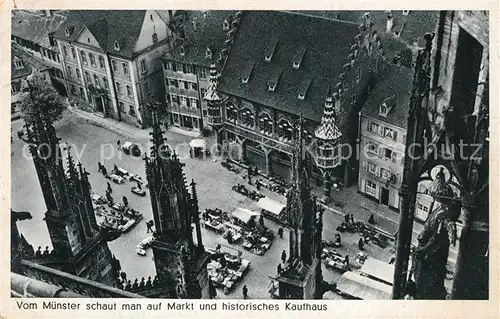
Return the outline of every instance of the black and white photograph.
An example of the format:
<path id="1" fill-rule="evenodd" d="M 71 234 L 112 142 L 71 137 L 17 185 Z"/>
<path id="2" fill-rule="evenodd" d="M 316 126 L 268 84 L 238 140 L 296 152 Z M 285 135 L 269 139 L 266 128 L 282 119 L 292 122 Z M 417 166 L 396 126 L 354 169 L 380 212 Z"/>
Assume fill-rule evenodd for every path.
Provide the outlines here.
<path id="1" fill-rule="evenodd" d="M 240 310 L 238 300 L 329 300 L 320 304 L 300 304 L 301 310 L 333 310 L 333 300 L 489 300 L 491 296 L 489 216 L 490 212 L 489 165 L 490 10 L 446 10 L 438 11 L 392 10 L 138 10 L 111 9 L 105 10 L 32 10 L 17 8 L 10 12 L 11 115 L 10 130 L 10 295 L 22 309 L 25 298 L 88 298 L 96 302 L 90 310 L 114 310 L 109 301 L 98 303 L 102 298 L 227 299 L 226 310 Z M 173 310 L 188 310 L 179 302 Z"/>

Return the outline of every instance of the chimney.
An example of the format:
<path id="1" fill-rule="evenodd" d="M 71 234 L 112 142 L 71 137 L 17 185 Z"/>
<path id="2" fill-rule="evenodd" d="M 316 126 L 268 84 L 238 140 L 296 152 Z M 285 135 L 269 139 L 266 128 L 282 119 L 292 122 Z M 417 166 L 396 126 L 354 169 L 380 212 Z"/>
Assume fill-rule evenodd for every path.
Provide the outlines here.
<path id="1" fill-rule="evenodd" d="M 197 19 L 195 18 L 193 18 L 192 25 L 193 25 L 193 29 L 195 29 L 196 31 L 197 25 Z"/>
<path id="2" fill-rule="evenodd" d="M 43 10 L 45 11 L 45 15 L 48 17 L 51 17 L 52 13 L 51 14 L 51 10 Z"/>
<path id="3" fill-rule="evenodd" d="M 173 10 L 168 10 L 168 13 L 169 21 L 173 21 L 174 17 Z"/>
<path id="4" fill-rule="evenodd" d="M 387 33 L 391 33 L 393 26 L 393 19 L 392 14 L 388 14 L 387 18 L 386 31 Z"/>

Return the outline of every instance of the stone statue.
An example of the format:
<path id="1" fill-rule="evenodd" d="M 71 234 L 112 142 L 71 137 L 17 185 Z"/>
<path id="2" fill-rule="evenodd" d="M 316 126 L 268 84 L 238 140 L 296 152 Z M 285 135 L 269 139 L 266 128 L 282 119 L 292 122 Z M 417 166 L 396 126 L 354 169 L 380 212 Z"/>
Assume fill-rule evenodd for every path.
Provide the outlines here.
<path id="1" fill-rule="evenodd" d="M 413 272 L 415 276 L 416 292 L 415 299 L 446 299 L 447 292 L 444 285 L 444 280 L 446 276 L 446 267 L 450 244 L 455 245 L 456 239 L 456 224 L 452 217 L 452 206 L 454 194 L 452 189 L 446 182 L 444 177 L 443 168 L 437 175 L 435 180 L 429 189 L 429 193 L 433 196 L 434 201 L 431 207 L 431 212 L 425 223 L 424 228 L 418 237 L 418 245 L 413 256 Z"/>

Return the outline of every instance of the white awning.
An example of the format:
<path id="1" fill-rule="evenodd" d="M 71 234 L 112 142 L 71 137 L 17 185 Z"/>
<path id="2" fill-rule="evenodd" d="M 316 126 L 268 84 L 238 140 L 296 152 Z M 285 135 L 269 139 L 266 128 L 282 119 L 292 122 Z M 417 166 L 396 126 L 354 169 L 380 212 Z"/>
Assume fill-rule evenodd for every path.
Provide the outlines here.
<path id="1" fill-rule="evenodd" d="M 379 260 L 374 258 L 367 258 L 364 263 L 360 270 L 361 273 L 382 281 L 388 284 L 392 285 L 393 283 L 394 269 L 395 271 L 394 265 Z"/>
<path id="2" fill-rule="evenodd" d="M 347 295 L 364 300 L 386 300 L 391 299 L 392 291 L 392 287 L 388 285 L 361 275 L 357 273 L 348 271 L 343 274 L 337 283 L 337 289 L 341 292 Z"/>
<path id="3" fill-rule="evenodd" d="M 189 146 L 193 148 L 201 148 L 205 149 L 206 145 L 206 144 L 205 140 L 201 139 L 194 139 L 190 141 Z"/>
<path id="4" fill-rule="evenodd" d="M 279 202 L 269 198 L 267 197 L 263 197 L 265 198 L 261 198 L 257 203 L 257 206 L 260 208 L 277 215 L 281 215 L 280 214 L 285 207 L 285 205 Z"/>
<path id="5" fill-rule="evenodd" d="M 246 224 L 255 216 L 260 216 L 260 214 L 256 212 L 252 211 L 248 209 L 242 208 L 237 208 L 232 214 L 233 216 L 241 221 Z"/>

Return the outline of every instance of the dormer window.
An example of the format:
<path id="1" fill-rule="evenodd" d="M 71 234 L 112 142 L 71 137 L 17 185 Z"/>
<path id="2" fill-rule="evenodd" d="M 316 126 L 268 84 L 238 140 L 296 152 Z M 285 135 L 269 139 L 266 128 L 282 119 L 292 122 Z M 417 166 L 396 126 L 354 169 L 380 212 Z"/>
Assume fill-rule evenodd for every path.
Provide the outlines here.
<path id="1" fill-rule="evenodd" d="M 230 26 L 229 22 L 227 21 L 229 20 L 224 20 L 223 25 L 223 29 L 224 31 L 228 31 Z"/>
<path id="2" fill-rule="evenodd" d="M 293 67 L 294 69 L 298 69 L 300 66 L 306 51 L 306 47 L 302 47 L 297 50 L 293 58 Z"/>
<path id="3" fill-rule="evenodd" d="M 72 28 L 66 28 L 65 30 L 65 34 L 66 36 L 70 36 L 72 32 Z"/>
<path id="4" fill-rule="evenodd" d="M 114 50 L 116 51 L 120 51 L 120 45 L 118 41 L 114 41 Z"/>
<path id="5" fill-rule="evenodd" d="M 207 48 L 206 51 L 206 58 L 211 59 L 212 57 L 212 50 L 209 48 Z"/>
<path id="6" fill-rule="evenodd" d="M 280 68 L 273 71 L 271 75 L 267 83 L 268 85 L 268 91 L 273 92 L 275 91 L 277 85 L 282 72 L 282 68 Z"/>
<path id="7" fill-rule="evenodd" d="M 180 46 L 180 55 L 183 56 L 185 55 L 185 50 L 184 46 Z"/>
<path id="8" fill-rule="evenodd" d="M 394 106 L 396 102 L 396 97 L 394 94 L 393 96 L 386 98 L 381 104 L 379 110 L 379 115 L 383 117 L 387 117 L 387 116 L 391 110 Z"/>
<path id="9" fill-rule="evenodd" d="M 405 16 L 408 16 L 410 11 L 411 10 L 403 10 L 403 13 L 401 13 Z"/>
<path id="10" fill-rule="evenodd" d="M 278 40 L 273 40 L 266 48 L 264 53 L 264 57 L 266 62 L 270 62 L 273 56 L 278 43 Z"/>
<path id="11" fill-rule="evenodd" d="M 312 77 L 308 78 L 305 78 L 300 84 L 297 92 L 299 101 L 300 100 L 304 100 L 307 94 L 307 92 L 309 88 L 312 81 Z"/>
<path id="12" fill-rule="evenodd" d="M 24 68 L 24 65 L 21 59 L 17 58 L 16 58 L 14 62 L 15 64 L 16 69 L 20 69 Z"/>
<path id="13" fill-rule="evenodd" d="M 379 113 L 380 116 L 386 117 L 387 115 L 387 111 L 388 107 L 387 107 L 386 103 L 382 103 L 380 106 Z"/>
<path id="14" fill-rule="evenodd" d="M 242 83 L 246 84 L 247 83 L 248 83 L 250 77 L 254 67 L 255 63 L 253 62 L 247 62 L 247 64 L 244 68 L 242 74 Z"/>
<path id="15" fill-rule="evenodd" d="M 158 41 L 158 37 L 157 33 L 153 33 L 152 38 L 153 43 L 157 43 Z"/>

